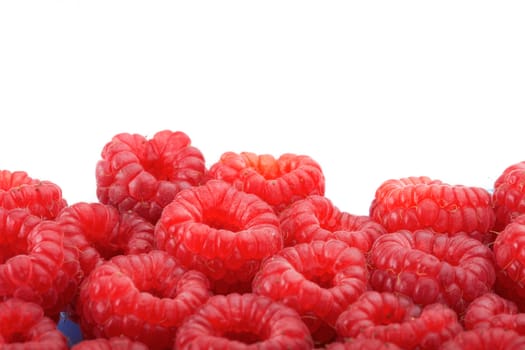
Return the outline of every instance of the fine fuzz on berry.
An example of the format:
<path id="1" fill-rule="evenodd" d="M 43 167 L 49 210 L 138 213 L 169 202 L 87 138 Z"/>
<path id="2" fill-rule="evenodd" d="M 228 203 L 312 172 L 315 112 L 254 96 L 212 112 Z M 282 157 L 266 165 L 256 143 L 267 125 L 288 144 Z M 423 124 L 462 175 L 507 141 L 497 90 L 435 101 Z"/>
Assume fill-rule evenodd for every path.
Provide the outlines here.
<path id="1" fill-rule="evenodd" d="M 54 321 L 44 315 L 44 310 L 37 304 L 20 300 L 16 298 L 10 298 L 0 303 L 0 348 L 7 350 L 30 350 L 35 349 L 58 350 L 68 350 L 67 338 L 57 329 Z"/>
<path id="2" fill-rule="evenodd" d="M 462 327 L 457 318 L 457 314 L 447 306 L 439 303 L 428 305 L 422 308 L 407 297 L 397 294 L 386 292 L 367 291 L 361 295 L 359 299 L 348 307 L 339 317 L 336 324 L 336 328 L 340 337 L 355 338 L 372 338 L 395 344 L 404 349 L 438 349 L 443 343 L 462 331 Z"/>
<path id="3" fill-rule="evenodd" d="M 477 240 L 464 235 L 450 236 L 443 234 L 438 234 L 425 230 L 418 230 L 414 232 L 400 231 L 380 236 L 374 243 L 370 253 L 371 273 L 369 283 L 374 290 L 381 291 L 397 292 L 411 297 L 416 303 L 424 305 L 440 302 L 448 305 L 460 314 L 470 302 L 479 296 L 490 291 L 495 283 L 495 274 L 493 253 L 488 247 Z"/>
<path id="4" fill-rule="evenodd" d="M 231 350 L 247 350 L 251 349 L 266 350 L 304 350 L 313 349 L 313 343 L 308 329 L 295 310 L 266 297 L 249 293 L 245 294 L 231 293 L 227 295 L 216 295 L 211 297 L 194 315 L 190 316 L 178 330 L 175 348 L 179 350 L 200 349 Z"/>
<path id="5" fill-rule="evenodd" d="M 254 293 L 267 296 L 281 302 L 298 311 L 309 328 L 314 338 L 317 343 L 328 343 L 336 335 L 333 331 L 337 317 L 348 305 L 354 301 L 366 290 L 368 274 L 365 257 L 363 253 L 357 249 L 337 240 L 327 241 L 314 241 L 285 248 L 275 255 L 265 261 L 254 279 L 252 289 Z"/>
<path id="6" fill-rule="evenodd" d="M 452 235 L 459 233 L 466 233 L 478 239 L 485 241 L 493 239 L 490 233 L 495 221 L 495 216 L 492 206 L 491 196 L 488 191 L 482 188 L 458 185 L 454 186 L 443 183 L 438 180 L 433 180 L 427 177 L 409 177 L 396 180 L 388 180 L 381 184 L 377 190 L 370 208 L 370 216 L 376 221 L 380 223 L 390 232 L 401 230 L 407 230 L 412 231 L 420 229 L 430 229 L 436 232 L 445 233 Z"/>
<path id="7" fill-rule="evenodd" d="M 24 208 L 34 215 L 46 219 L 53 219 L 63 208 L 67 206 L 67 202 L 62 197 L 62 191 L 60 187 L 54 183 L 49 181 L 43 181 L 29 177 L 27 173 L 23 171 L 16 171 L 0 170 L 0 207 L 7 209 Z"/>
<path id="8" fill-rule="evenodd" d="M 241 191 L 255 194 L 271 205 L 278 213 L 296 200 L 312 195 L 324 195 L 325 189 L 325 179 L 320 165 L 310 157 L 305 155 L 298 155 L 289 153 L 283 154 L 277 158 L 269 154 L 259 155 L 249 152 L 236 153 L 232 152 L 224 152 L 219 161 L 211 166 L 208 174 L 209 178 L 226 181 Z"/>
<path id="9" fill-rule="evenodd" d="M 280 213 L 280 222 L 285 246 L 292 246 L 298 243 L 305 243 L 315 240 L 326 240 L 335 238 L 344 241 L 349 245 L 357 248 L 364 252 L 368 252 L 375 239 L 387 231 L 381 225 L 373 221 L 367 216 L 359 216 L 340 211 L 328 198 L 318 195 L 312 195 L 296 201 Z"/>
<path id="10" fill-rule="evenodd" d="M 277 216 L 269 205 L 257 196 L 240 191 L 224 181 L 210 180 L 206 184 L 181 191 L 164 210 L 155 229 L 156 246 L 174 256 L 186 268 L 199 270 L 211 278 L 215 292 L 240 288 L 239 285 L 245 285 L 248 291 L 253 277 L 260 265 L 261 261 L 282 249 L 283 243 Z"/>
<path id="11" fill-rule="evenodd" d="M 80 316 L 80 325 L 86 338 L 99 337 L 108 338 L 123 335 L 145 344 L 151 349 L 164 349 L 173 347 L 176 330 L 182 323 L 186 317 L 190 315 L 210 297 L 209 280 L 199 271 L 189 271 L 181 267 L 174 258 L 162 251 L 154 250 L 148 253 L 133 255 L 117 256 L 96 267 L 80 287 L 76 313 Z"/>
<path id="12" fill-rule="evenodd" d="M 152 139 L 147 139 L 143 136 L 136 134 L 123 133 L 115 135 L 104 147 L 101 153 L 101 159 L 96 166 L 97 195 L 100 202 L 115 206 L 121 211 L 132 210 L 153 223 L 157 221 L 163 208 L 173 199 L 174 195 L 182 189 L 201 184 L 206 170 L 204 158 L 200 150 L 191 145 L 191 139 L 184 133 L 179 131 L 175 132 L 164 130 L 155 134 Z"/>

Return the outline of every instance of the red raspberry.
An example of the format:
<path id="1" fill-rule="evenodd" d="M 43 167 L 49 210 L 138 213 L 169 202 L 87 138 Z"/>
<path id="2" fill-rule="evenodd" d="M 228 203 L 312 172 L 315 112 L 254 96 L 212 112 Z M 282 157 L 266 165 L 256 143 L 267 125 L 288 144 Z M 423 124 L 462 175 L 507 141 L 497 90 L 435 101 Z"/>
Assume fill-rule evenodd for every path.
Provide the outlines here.
<path id="1" fill-rule="evenodd" d="M 184 267 L 204 272 L 212 281 L 214 290 L 218 293 L 235 290 L 250 289 L 251 281 L 263 259 L 272 255 L 282 249 L 283 245 L 278 218 L 270 206 L 257 196 L 240 191 L 224 181 L 210 180 L 206 184 L 181 191 L 164 210 L 155 229 L 156 243 L 158 248 L 166 251 L 177 258 Z"/>
<path id="2" fill-rule="evenodd" d="M 324 349 L 327 350 L 400 350 L 402 349 L 395 344 L 376 339 L 369 339 L 365 338 L 357 339 L 353 338 L 347 340 L 343 343 L 339 342 L 336 342 L 326 345 Z"/>
<path id="3" fill-rule="evenodd" d="M 77 289 L 81 276 L 81 270 L 74 250 L 64 246 L 64 235 L 59 225 L 53 221 L 43 221 L 36 217 L 31 215 L 24 209 L 7 210 L 0 207 L 0 259 L 0 300 L 11 297 L 15 297 L 40 304 L 48 316 L 57 318 L 61 310 L 70 303 Z"/>
<path id="4" fill-rule="evenodd" d="M 58 350 L 68 350 L 67 338 L 56 328 L 56 323 L 51 319 L 44 315 L 44 311 L 40 305 L 15 298 L 0 302 L 0 348 L 6 350 L 30 350 L 35 349 Z"/>
<path id="5" fill-rule="evenodd" d="M 123 133 L 115 135 L 104 147 L 101 154 L 102 159 L 98 162 L 96 169 L 97 195 L 101 203 L 113 205 L 121 211 L 133 210 L 153 223 L 157 221 L 163 208 L 173 199 L 174 195 L 182 189 L 198 185 L 202 182 L 206 170 L 204 158 L 200 150 L 192 146 L 190 138 L 184 133 L 179 131 L 175 132 L 165 130 L 157 133 L 149 141 L 142 135 Z"/>
<path id="6" fill-rule="evenodd" d="M 337 331 L 340 337 L 361 338 L 373 338 L 393 343 L 404 349 L 438 349 L 440 345 L 463 330 L 457 318 L 457 314 L 446 305 L 437 303 L 428 305 L 423 308 L 416 304 L 409 298 L 402 295 L 386 292 L 367 291 L 361 295 L 359 299 L 349 306 L 339 317 L 336 324 Z"/>
<path id="7" fill-rule="evenodd" d="M 120 254 L 137 254 L 152 251 L 154 244 L 154 225 L 134 212 L 129 211 L 121 213 L 114 207 L 100 203 L 88 203 L 80 202 L 65 208 L 55 220 L 62 226 L 68 244 L 72 245 L 79 253 L 79 260 L 86 276 L 92 269 L 103 261 Z"/>
<path id="8" fill-rule="evenodd" d="M 280 217 L 281 230 L 283 234 L 285 246 L 291 246 L 300 243 L 305 243 L 314 240 L 327 240 L 332 238 L 336 238 L 345 242 L 349 245 L 357 248 L 364 252 L 368 252 L 373 242 L 380 235 L 386 232 L 382 226 L 372 220 L 367 216 L 359 216 L 340 211 L 328 198 L 318 195 L 311 195 L 304 199 L 298 200 L 281 212 Z"/>
<path id="9" fill-rule="evenodd" d="M 176 330 L 180 326 L 185 318 L 191 314 L 211 296 L 208 279 L 199 271 L 188 271 L 180 266 L 173 257 L 162 251 L 154 250 L 149 253 L 117 256 L 96 267 L 80 286 L 77 308 L 77 313 L 80 317 L 80 325 L 84 335 L 87 339 L 95 337 L 109 338 L 123 334 L 133 340 L 142 342 L 152 349 L 172 348 Z"/>
<path id="10" fill-rule="evenodd" d="M 30 178 L 26 172 L 20 171 L 11 172 L 6 170 L 0 170 L 0 207 L 7 209 L 24 208 L 34 215 L 46 219 L 53 219 L 67 205 L 66 201 L 62 198 L 62 192 L 59 186 L 49 181 L 42 181 Z"/>
<path id="11" fill-rule="evenodd" d="M 459 313 L 473 300 L 479 296 L 491 290 L 495 281 L 495 274 L 492 251 L 485 245 L 479 241 L 464 235 L 450 237 L 444 234 L 438 234 L 425 230 L 418 230 L 412 233 L 408 231 L 401 231 L 380 236 L 374 243 L 370 253 L 371 273 L 369 283 L 374 290 L 396 292 L 409 296 L 417 303 L 424 305 L 440 302 L 448 305 Z"/>
<path id="12" fill-rule="evenodd" d="M 350 247 L 343 242 L 336 240 L 314 241 L 308 243 L 302 243 L 292 247 L 287 247 L 264 262 L 254 279 L 252 289 L 254 293 L 267 296 L 297 310 L 309 327 L 316 343 L 327 343 L 333 340 L 335 333 L 333 329 L 338 316 L 347 306 L 354 301 L 366 290 L 368 274 L 364 254 L 356 248 Z"/>
<path id="13" fill-rule="evenodd" d="M 325 179 L 320 165 L 310 157 L 306 155 L 284 154 L 277 158 L 267 154 L 259 155 L 249 152 L 236 153 L 232 152 L 226 152 L 221 156 L 219 161 L 211 166 L 208 176 L 213 179 L 223 180 L 232 184 L 240 190 L 257 195 L 271 205 L 279 212 L 293 202 L 309 195 L 324 195 L 325 187 Z"/>
<path id="14" fill-rule="evenodd" d="M 266 350 L 292 349 L 302 350 L 313 349 L 313 343 L 307 328 L 296 311 L 280 303 L 274 301 L 266 297 L 249 293 L 245 294 L 231 293 L 227 295 L 214 295 L 193 315 L 187 319 L 177 332 L 175 348 L 179 350 L 192 349 L 236 350 L 251 349 Z"/>
<path id="15" fill-rule="evenodd" d="M 457 185 L 453 186 L 425 177 L 410 177 L 397 180 L 386 180 L 377 190 L 370 208 L 370 217 L 380 223 L 390 232 L 401 230 L 431 229 L 437 232 L 453 235 L 463 232 L 483 241 L 493 240 L 493 236 L 490 232 L 495 222 L 495 215 L 492 207 L 491 196 L 489 192 L 482 188 Z"/>
<path id="16" fill-rule="evenodd" d="M 525 314 L 519 312 L 515 303 L 502 297 L 497 294 L 490 292 L 479 297 L 469 304 L 464 317 L 464 324 L 466 329 L 485 328 L 500 328 L 511 329 L 525 336 Z"/>
<path id="17" fill-rule="evenodd" d="M 525 250 L 525 215 L 520 215 L 507 225 L 504 230 L 499 233 L 494 243 L 493 248 L 497 269 L 497 280 L 495 288 L 498 293 L 504 297 L 516 302 L 521 310 L 525 310 L 525 257 L 523 253 Z"/>
<path id="18" fill-rule="evenodd" d="M 495 230 L 499 231 L 503 230 L 508 223 L 521 214 L 525 214 L 525 161 L 508 166 L 496 180 L 494 184 L 494 191 L 492 195 L 493 202 L 496 219 Z"/>
<path id="19" fill-rule="evenodd" d="M 89 340 L 84 340 L 74 345 L 70 350 L 149 350 L 147 346 L 140 342 L 131 340 L 130 338 L 123 336 L 118 336 L 107 339 L 108 338 L 100 338 Z"/>
<path id="20" fill-rule="evenodd" d="M 490 328 L 486 329 L 482 328 L 464 331 L 459 333 L 452 339 L 444 343 L 440 350 L 519 350 L 525 348 L 525 337 L 514 331 L 502 328 Z"/>

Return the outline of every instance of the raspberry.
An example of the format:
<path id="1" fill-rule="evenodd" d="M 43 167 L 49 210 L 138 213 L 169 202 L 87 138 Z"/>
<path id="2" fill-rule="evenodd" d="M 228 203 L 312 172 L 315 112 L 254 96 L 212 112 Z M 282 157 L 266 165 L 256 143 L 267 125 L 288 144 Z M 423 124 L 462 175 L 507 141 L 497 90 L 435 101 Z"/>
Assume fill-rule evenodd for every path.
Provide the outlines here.
<path id="1" fill-rule="evenodd" d="M 340 211 L 328 198 L 318 195 L 311 195 L 304 199 L 298 200 L 280 213 L 280 224 L 284 239 L 285 246 L 290 246 L 300 243 L 305 243 L 314 240 L 325 240 L 336 238 L 345 242 L 349 245 L 357 248 L 364 252 L 368 252 L 373 242 L 380 235 L 386 232 L 384 228 L 379 224 L 373 221 L 367 216 L 359 216 Z"/>
<path id="2" fill-rule="evenodd" d="M 270 206 L 257 196 L 240 191 L 228 183 L 217 180 L 210 180 L 206 184 L 181 191 L 164 210 L 155 229 L 156 246 L 174 256 L 186 268 L 199 270 L 207 275 L 211 280 L 216 293 L 245 289 L 249 291 L 252 279 L 263 259 L 272 255 L 282 249 L 283 245 L 278 218 Z"/>
<path id="3" fill-rule="evenodd" d="M 496 219 L 494 230 L 499 231 L 503 230 L 508 223 L 521 214 L 525 214 L 525 161 L 513 164 L 506 168 L 496 180 L 494 184 L 494 191 L 492 195 L 493 203 Z"/>
<path id="4" fill-rule="evenodd" d="M 412 233 L 405 230 L 380 236 L 375 242 L 370 253 L 371 272 L 369 283 L 374 290 L 396 292 L 409 296 L 417 303 L 424 305 L 440 302 L 448 305 L 459 313 L 463 312 L 468 303 L 483 294 L 490 291 L 495 281 L 495 272 L 493 264 L 493 253 L 489 248 L 479 241 L 464 235 L 450 237 L 445 234 L 437 234 L 427 230 L 418 230 Z"/>
<path id="5" fill-rule="evenodd" d="M 512 222 L 505 226 L 504 230 L 499 233 L 494 243 L 493 248 L 497 269 L 497 274 L 496 291 L 501 295 L 516 302 L 521 310 L 525 310 L 525 286 L 523 282 L 525 279 L 525 257 L 523 254 L 525 247 L 525 215 L 519 215 Z"/>
<path id="6" fill-rule="evenodd" d="M 296 311 L 269 298 L 251 293 L 243 294 L 231 293 L 227 295 L 214 295 L 193 315 L 187 319 L 177 332 L 175 348 L 180 350 L 191 349 L 238 350 L 244 349 L 273 350 L 285 349 L 290 350 L 294 349 L 301 350 L 313 349 L 313 343 L 307 328 Z"/>
<path id="7" fill-rule="evenodd" d="M 431 229 L 437 232 L 453 235 L 463 232 L 483 241 L 492 240 L 494 236 L 490 233 L 495 221 L 495 216 L 492 206 L 491 196 L 488 191 L 482 188 L 458 185 L 453 186 L 425 177 L 410 177 L 397 180 L 388 180 L 379 186 L 370 207 L 370 217 L 380 223 L 390 232 L 401 230 Z"/>
<path id="8" fill-rule="evenodd" d="M 101 153 L 101 157 L 96 168 L 97 195 L 100 202 L 115 206 L 121 211 L 133 210 L 153 223 L 157 221 L 163 208 L 173 199 L 174 195 L 182 189 L 197 185 L 202 182 L 206 170 L 204 158 L 200 150 L 192 146 L 190 138 L 184 133 L 179 131 L 175 132 L 164 130 L 156 133 L 150 141 L 143 136 L 135 134 L 123 133 L 115 135 L 104 147 Z"/>
<path id="9" fill-rule="evenodd" d="M 154 250 L 148 253 L 116 256 L 96 267 L 80 286 L 76 312 L 80 317 L 80 326 L 87 339 L 95 337 L 109 338 L 122 335 L 143 343 L 151 349 L 159 349 L 172 348 L 176 330 L 180 326 L 185 318 L 191 314 L 208 299 L 211 294 L 209 288 L 209 280 L 199 271 L 189 271 L 180 266 L 173 257 L 162 251 Z"/>
<path id="10" fill-rule="evenodd" d="M 302 243 L 284 249 L 264 262 L 253 281 L 252 289 L 254 293 L 267 296 L 297 310 L 309 327 L 316 343 L 326 343 L 333 340 L 335 334 L 333 327 L 340 313 L 366 290 L 368 274 L 365 257 L 361 251 L 337 240 L 313 241 L 309 243 Z"/>
<path id="11" fill-rule="evenodd" d="M 277 158 L 267 154 L 259 155 L 249 152 L 236 153 L 232 152 L 227 152 L 222 154 L 219 161 L 212 165 L 209 170 L 208 176 L 213 179 L 223 180 L 234 185 L 237 189 L 257 195 L 271 205 L 279 212 L 293 202 L 309 195 L 324 195 L 325 187 L 325 179 L 320 165 L 310 157 L 305 155 L 297 155 L 289 153 L 283 154 Z"/>
<path id="12" fill-rule="evenodd" d="M 347 340 L 343 343 L 337 342 L 332 343 L 325 346 L 325 350 L 400 350 L 402 349 L 395 344 L 376 339 L 368 339 L 364 338 L 358 339 L 353 338 Z"/>
<path id="13" fill-rule="evenodd" d="M 465 329 L 486 328 L 500 328 L 511 329 L 525 336 L 525 314 L 519 312 L 515 303 L 502 297 L 497 294 L 490 292 L 475 299 L 467 308 L 464 319 Z"/>
<path id="14" fill-rule="evenodd" d="M 402 295 L 386 292 L 366 291 L 357 300 L 341 313 L 337 321 L 336 326 L 339 336 L 354 338 L 373 338 L 393 343 L 404 349 L 438 349 L 440 345 L 463 330 L 457 318 L 457 314 L 446 305 L 437 303 L 420 307 L 409 298 Z"/>
<path id="15" fill-rule="evenodd" d="M 459 333 L 452 339 L 444 343 L 440 350 L 517 350 L 525 348 L 525 337 L 514 331 L 502 328 L 490 328 L 486 329 L 482 328 L 464 331 Z"/>
<path id="16" fill-rule="evenodd" d="M 154 244 L 154 226 L 136 213 L 130 211 L 121 213 L 114 207 L 100 203 L 90 203 L 78 202 L 64 209 L 56 219 L 63 229 L 67 242 L 79 252 L 79 259 L 85 275 L 89 274 L 92 269 L 103 261 L 120 254 L 137 254 L 152 251 Z"/>
<path id="17" fill-rule="evenodd" d="M 140 342 L 131 340 L 130 338 L 123 336 L 119 336 L 106 339 L 108 338 L 100 338 L 89 340 L 84 340 L 78 343 L 71 348 L 71 350 L 149 350 L 147 346 Z"/>
<path id="18" fill-rule="evenodd" d="M 62 197 L 62 192 L 60 187 L 52 182 L 48 181 L 42 181 L 29 177 L 27 173 L 23 171 L 17 171 L 11 172 L 7 170 L 0 170 L 0 207 L 7 209 L 24 208 L 34 215 L 46 219 L 53 219 L 68 204 Z"/>
<path id="19" fill-rule="evenodd" d="M 55 221 L 43 221 L 36 217 L 31 215 L 25 209 L 18 209 L 8 210 L 0 208 L 0 237 L 7 238 L 7 242 L 2 243 L 0 266 L 0 300 L 10 297 L 15 297 L 40 304 L 44 309 L 47 316 L 57 318 L 60 312 L 72 299 L 80 282 L 81 270 L 74 250 L 64 246 L 64 236 L 60 227 Z M 4 249 L 6 243 L 9 249 Z"/>
<path id="20" fill-rule="evenodd" d="M 35 349 L 58 350 L 68 350 L 67 338 L 57 329 L 54 321 L 44 315 L 44 311 L 40 305 L 15 298 L 11 298 L 0 303 L 0 348 L 7 350 L 30 350 Z"/>

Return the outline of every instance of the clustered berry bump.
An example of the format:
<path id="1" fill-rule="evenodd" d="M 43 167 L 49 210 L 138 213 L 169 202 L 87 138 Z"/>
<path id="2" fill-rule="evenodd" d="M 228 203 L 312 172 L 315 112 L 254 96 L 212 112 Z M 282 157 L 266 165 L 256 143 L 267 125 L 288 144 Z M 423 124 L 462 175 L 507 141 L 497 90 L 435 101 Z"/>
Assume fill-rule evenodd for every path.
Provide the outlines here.
<path id="1" fill-rule="evenodd" d="M 58 183 L 35 179 L 22 170 L 0 170 L 0 349 L 98 350 L 255 349 L 330 349 L 480 349 L 525 347 L 525 161 L 509 165 L 488 188 L 449 184 L 427 176 L 408 176 L 379 183 L 366 216 L 343 211 L 325 195 L 326 178 L 320 163 L 308 155 L 288 153 L 277 155 L 225 151 L 217 161 L 207 166 L 205 156 L 183 131 L 162 130 L 150 137 L 127 133 L 116 134 L 101 148 L 100 159 L 94 167 L 96 202 L 67 202 Z M 75 341 L 57 326 L 65 321 L 79 326 L 82 339 Z"/>

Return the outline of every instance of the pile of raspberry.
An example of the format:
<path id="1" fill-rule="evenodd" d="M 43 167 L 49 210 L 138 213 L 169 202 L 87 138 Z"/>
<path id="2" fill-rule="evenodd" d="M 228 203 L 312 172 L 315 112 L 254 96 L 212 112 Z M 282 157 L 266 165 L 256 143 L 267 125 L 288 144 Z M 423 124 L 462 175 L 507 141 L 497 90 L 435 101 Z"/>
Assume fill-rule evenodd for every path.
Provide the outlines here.
<path id="1" fill-rule="evenodd" d="M 161 130 L 149 139 L 137 134 L 123 133 L 115 135 L 102 149 L 95 169 L 97 202 L 67 203 L 58 184 L 32 178 L 25 171 L 0 170 L 0 349 L 160 349 L 331 349 L 512 349 L 525 348 L 525 161 L 513 164 L 500 173 L 490 191 L 479 187 L 449 184 L 423 175 L 383 181 L 370 201 L 369 215 L 356 215 L 339 209 L 325 194 L 325 176 L 319 163 L 310 156 L 288 153 L 277 155 L 225 151 L 215 163 L 207 165 L 204 155 L 183 131 Z M 65 320 L 79 326 L 82 339 L 75 341 L 57 325 Z"/>

